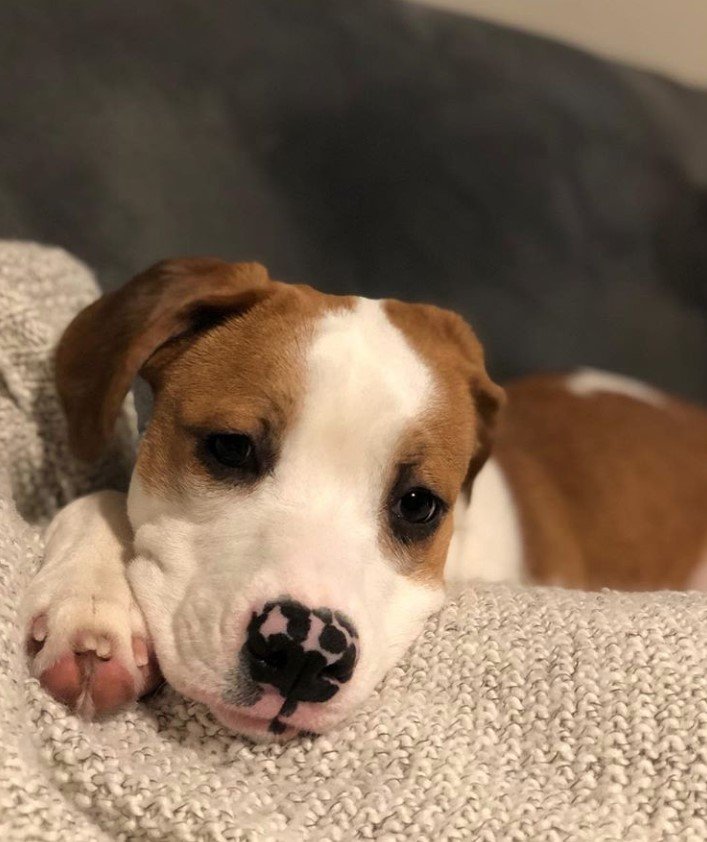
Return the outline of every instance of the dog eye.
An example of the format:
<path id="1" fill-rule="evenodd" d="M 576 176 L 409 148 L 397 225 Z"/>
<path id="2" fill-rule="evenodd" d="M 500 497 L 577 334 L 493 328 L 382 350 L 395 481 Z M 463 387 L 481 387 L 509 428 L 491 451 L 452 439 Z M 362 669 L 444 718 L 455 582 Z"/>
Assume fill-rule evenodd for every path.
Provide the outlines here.
<path id="1" fill-rule="evenodd" d="M 249 469 L 254 467 L 254 459 L 255 455 L 253 443 L 248 435 L 236 433 L 218 433 L 209 435 L 206 440 L 206 449 L 213 458 L 222 465 L 231 468 Z"/>
<path id="2" fill-rule="evenodd" d="M 442 508 L 441 501 L 428 489 L 421 487 L 414 487 L 401 496 L 394 505 L 393 511 L 396 516 L 411 524 L 429 524 L 439 516 Z"/>

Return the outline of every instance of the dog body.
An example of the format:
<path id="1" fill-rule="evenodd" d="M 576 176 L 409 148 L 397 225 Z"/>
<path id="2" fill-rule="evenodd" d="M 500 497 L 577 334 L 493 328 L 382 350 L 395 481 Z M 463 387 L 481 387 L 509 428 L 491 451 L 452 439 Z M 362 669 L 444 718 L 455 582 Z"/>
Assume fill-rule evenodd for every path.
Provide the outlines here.
<path id="1" fill-rule="evenodd" d="M 506 385 L 507 405 L 496 430 L 493 454 L 475 480 L 469 506 L 462 497 L 455 515 L 456 527 L 447 562 L 446 576 L 449 581 L 466 581 L 470 578 L 513 581 L 587 589 L 645 590 L 703 588 L 707 580 L 707 412 L 629 378 L 592 370 L 583 370 L 567 375 L 536 375 Z"/>
<path id="2" fill-rule="evenodd" d="M 93 459 L 108 439 L 123 400 L 138 371 L 151 384 L 155 397 L 152 415 L 141 441 L 129 493 L 103 492 L 74 502 L 58 514 L 49 530 L 45 563 L 30 589 L 23 609 L 32 651 L 32 669 L 52 694 L 87 714 L 107 712 L 144 692 L 159 681 L 156 660 L 174 688 L 207 704 L 225 725 L 259 739 L 328 729 L 346 716 L 393 666 L 443 599 L 445 584 L 479 577 L 590 587 L 682 587 L 699 582 L 707 539 L 707 419 L 702 411 L 632 383 L 590 374 L 522 379 L 508 388 L 508 408 L 499 414 L 504 392 L 486 374 L 481 346 L 461 317 L 434 307 L 333 296 L 270 281 L 260 266 L 194 260 L 161 263 L 80 314 L 62 338 L 57 357 L 57 379 L 76 452 Z"/>

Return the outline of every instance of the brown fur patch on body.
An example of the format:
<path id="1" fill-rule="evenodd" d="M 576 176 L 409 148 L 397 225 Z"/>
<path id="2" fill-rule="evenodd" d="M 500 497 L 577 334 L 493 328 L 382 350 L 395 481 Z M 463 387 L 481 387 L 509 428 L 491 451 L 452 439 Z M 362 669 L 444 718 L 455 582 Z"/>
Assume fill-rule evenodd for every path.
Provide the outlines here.
<path id="1" fill-rule="evenodd" d="M 707 411 L 678 400 L 667 398 L 664 406 L 656 406 L 615 393 L 597 392 L 583 397 L 569 392 L 564 377 L 545 375 L 524 378 L 507 386 L 508 406 L 498 430 L 495 453 L 511 487 L 524 535 L 528 576 L 534 582 L 592 589 L 604 587 L 633 590 L 685 587 L 707 546 Z"/>

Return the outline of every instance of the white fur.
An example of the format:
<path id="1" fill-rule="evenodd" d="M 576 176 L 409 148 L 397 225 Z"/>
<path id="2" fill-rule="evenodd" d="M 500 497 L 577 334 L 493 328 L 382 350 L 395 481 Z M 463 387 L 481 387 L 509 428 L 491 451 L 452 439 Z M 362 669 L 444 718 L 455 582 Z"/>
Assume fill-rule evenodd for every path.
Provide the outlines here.
<path id="1" fill-rule="evenodd" d="M 574 394 L 582 396 L 589 396 L 599 393 L 612 393 L 621 395 L 659 407 L 665 406 L 666 396 L 658 390 L 640 381 L 621 375 L 588 368 L 583 368 L 565 378 L 568 391 Z"/>
<path id="2" fill-rule="evenodd" d="M 125 575 L 125 566 L 131 552 L 131 532 L 126 513 L 126 495 L 113 491 L 103 491 L 76 500 L 61 510 L 53 520 L 47 532 L 45 562 L 26 593 L 20 611 L 24 627 L 30 629 L 34 620 L 41 615 L 46 619 L 46 640 L 31 665 L 32 674 L 38 676 L 65 654 L 77 648 L 94 649 L 103 647 L 121 661 L 131 675 L 138 689 L 142 684 L 142 677 L 133 658 L 132 636 L 147 637 L 143 618 L 135 603 Z"/>
<path id="3" fill-rule="evenodd" d="M 287 435 L 274 473 L 249 490 L 187 491 L 174 501 L 149 490 L 134 476 L 129 495 L 129 515 L 135 531 L 136 558 L 129 567 L 129 579 L 147 619 L 164 676 L 184 694 L 206 701 L 227 725 L 230 716 L 221 709 L 253 607 L 287 594 L 311 607 L 327 607 L 345 612 L 357 627 L 362 651 L 354 676 L 327 705 L 300 705 L 290 723 L 319 730 L 330 726 L 367 695 L 419 632 L 423 619 L 441 603 L 442 589 L 416 583 L 396 570 L 395 560 L 385 555 L 380 542 L 380 513 L 396 447 L 408 423 L 421 415 L 434 399 L 433 375 L 387 318 L 379 303 L 360 299 L 353 311 L 337 311 L 322 317 L 306 355 L 304 403 Z M 259 717 L 272 715 L 267 699 L 251 711 Z"/>
<path id="4" fill-rule="evenodd" d="M 472 579 L 518 582 L 523 579 L 523 547 L 521 531 L 516 508 L 510 488 L 497 461 L 491 457 L 486 463 L 475 479 L 469 503 L 460 498 L 454 512 L 455 526 L 445 569 L 445 579 L 449 586 L 462 584 Z"/>

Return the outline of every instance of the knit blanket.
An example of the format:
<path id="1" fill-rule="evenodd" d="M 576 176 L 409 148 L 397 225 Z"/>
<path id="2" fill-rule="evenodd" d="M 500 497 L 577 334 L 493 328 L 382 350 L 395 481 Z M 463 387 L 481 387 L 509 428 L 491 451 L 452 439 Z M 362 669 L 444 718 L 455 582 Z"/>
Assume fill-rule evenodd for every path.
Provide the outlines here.
<path id="1" fill-rule="evenodd" d="M 452 596 L 403 659 L 350 721 L 325 737 L 304 737 L 284 745 L 255 745 L 222 729 L 204 707 L 165 688 L 148 701 L 99 723 L 82 722 L 56 703 L 28 675 L 16 607 L 42 552 L 41 526 L 58 506 L 89 489 L 125 484 L 130 458 L 129 418 L 117 450 L 91 471 L 72 462 L 51 378 L 51 349 L 68 318 L 98 293 L 88 269 L 61 250 L 26 244 L 0 243 L 0 667 L 0 840 L 41 840 L 385 840 L 707 840 L 707 596 L 672 593 L 629 595 L 479 585 Z"/>

